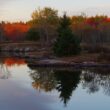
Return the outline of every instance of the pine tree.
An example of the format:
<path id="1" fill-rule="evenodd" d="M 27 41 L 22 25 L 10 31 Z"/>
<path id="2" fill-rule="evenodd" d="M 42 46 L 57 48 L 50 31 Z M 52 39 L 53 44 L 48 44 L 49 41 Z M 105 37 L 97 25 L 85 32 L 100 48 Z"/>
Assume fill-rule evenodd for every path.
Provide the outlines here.
<path id="1" fill-rule="evenodd" d="M 61 56 L 59 57 L 64 56 L 75 55 L 79 54 L 81 49 L 80 46 L 80 41 L 78 37 L 74 35 L 70 27 L 70 23 L 71 25 L 70 20 L 66 15 L 65 13 L 62 19 L 61 17 L 60 25 L 58 29 L 58 38 L 57 38 L 55 43 L 54 46 L 53 51 L 54 49 L 54 54 L 57 56 Z"/>

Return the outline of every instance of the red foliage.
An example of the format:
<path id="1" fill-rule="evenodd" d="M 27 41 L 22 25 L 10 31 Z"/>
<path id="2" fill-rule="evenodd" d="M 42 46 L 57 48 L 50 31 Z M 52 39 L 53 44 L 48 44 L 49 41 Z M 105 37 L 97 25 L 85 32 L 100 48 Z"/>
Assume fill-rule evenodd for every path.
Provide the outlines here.
<path id="1" fill-rule="evenodd" d="M 109 22 L 110 24 L 110 18 L 108 18 L 107 17 L 106 22 Z"/>
<path id="2" fill-rule="evenodd" d="M 24 39 L 25 35 L 29 28 L 29 25 L 22 23 L 15 23 L 11 24 L 7 23 L 9 24 L 4 24 L 4 28 L 5 36 L 9 39 L 13 41 L 16 41 Z"/>
<path id="3" fill-rule="evenodd" d="M 110 18 L 109 18 L 106 16 L 102 16 L 88 17 L 78 16 L 80 17 L 76 16 L 73 16 L 72 19 L 72 27 L 75 32 L 77 32 L 77 29 L 79 34 L 79 30 L 83 29 L 84 28 L 89 25 L 91 28 L 97 29 L 98 26 L 100 29 L 100 24 L 106 23 L 110 23 Z M 25 39 L 25 35 L 28 30 L 29 30 L 30 26 L 31 25 L 27 24 L 21 22 L 19 23 L 11 23 L 13 24 L 9 23 L 4 23 L 3 26 L 5 37 L 12 41 L 18 41 L 22 40 L 21 41 Z"/>
<path id="4" fill-rule="evenodd" d="M 100 24 L 106 22 L 110 22 L 110 18 L 109 18 L 105 16 L 106 17 L 102 16 L 98 16 L 94 17 L 90 17 L 85 20 L 86 23 L 94 27 L 96 27 Z"/>

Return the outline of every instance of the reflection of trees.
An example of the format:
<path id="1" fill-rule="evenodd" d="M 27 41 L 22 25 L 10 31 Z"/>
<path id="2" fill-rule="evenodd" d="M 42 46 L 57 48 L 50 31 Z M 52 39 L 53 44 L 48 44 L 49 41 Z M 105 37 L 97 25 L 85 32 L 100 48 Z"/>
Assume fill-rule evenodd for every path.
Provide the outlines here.
<path id="1" fill-rule="evenodd" d="M 57 82 L 57 84 L 56 88 L 60 93 L 60 97 L 61 99 L 64 103 L 66 105 L 68 101 L 69 101 L 71 96 L 72 96 L 72 92 L 76 89 L 80 81 L 80 77 L 81 71 L 73 71 L 61 70 L 63 71 L 58 70 L 54 72 Z"/>
<path id="2" fill-rule="evenodd" d="M 52 91 L 54 89 L 58 90 L 59 93 L 60 91 L 60 96 L 59 96 L 64 103 L 66 105 L 70 98 L 72 94 L 72 93 L 76 88 L 80 80 L 80 77 L 81 71 L 75 71 L 61 70 L 45 69 L 37 69 L 32 71 L 30 75 L 34 81 L 33 80 L 32 86 L 37 89 L 43 90 L 47 92 Z"/>
<path id="3" fill-rule="evenodd" d="M 106 68 L 107 69 L 103 68 L 95 68 L 93 69 L 87 69 L 83 71 L 81 76 L 82 80 L 83 88 L 86 88 L 89 93 L 94 93 L 100 90 L 100 88 L 103 88 L 104 93 L 108 95 L 110 95 L 110 70 Z"/>
<path id="4" fill-rule="evenodd" d="M 72 92 L 75 91 L 75 90 L 80 82 L 81 82 L 83 89 L 86 89 L 88 93 L 93 93 L 97 92 L 101 89 L 103 89 L 103 90 L 106 95 L 110 95 L 110 69 L 98 68 L 89 69 L 77 70 L 66 70 L 54 69 L 50 69 L 44 68 L 46 69 L 40 68 L 42 69 L 33 69 L 31 72 L 30 76 L 32 77 L 33 81 L 32 86 L 36 89 L 42 90 L 46 92 L 53 91 L 51 90 L 55 89 L 59 92 L 60 96 L 59 97 L 64 104 L 66 105 L 70 99 L 72 95 Z"/>
<path id="5" fill-rule="evenodd" d="M 89 72 L 91 71 L 86 70 L 85 72 L 84 70 L 81 76 L 83 78 L 82 83 L 83 81 L 83 88 L 87 88 L 87 91 L 90 93 L 94 93 L 99 90 L 98 82 L 99 80 L 98 81 L 98 76 L 93 73 Z"/>
<path id="6" fill-rule="evenodd" d="M 7 66 L 2 63 L 0 63 L 0 79 L 8 79 L 10 76 L 10 71 L 9 71 Z"/>
<path id="7" fill-rule="evenodd" d="M 8 79 L 10 76 L 10 72 L 8 67 L 10 67 L 15 65 L 19 66 L 20 65 L 24 65 L 25 63 L 24 59 L 13 58 L 7 57 L 2 57 L 5 56 L 4 54 L 0 59 L 0 78 L 3 79 Z"/>
<path id="8" fill-rule="evenodd" d="M 30 75 L 34 81 L 33 81 L 32 85 L 34 88 L 43 90 L 47 92 L 48 92 L 54 89 L 56 84 L 56 82 L 53 74 L 53 70 L 51 69 L 36 69 L 38 70 L 33 70 L 33 71 Z"/>
<path id="9" fill-rule="evenodd" d="M 15 65 L 19 66 L 20 65 L 25 65 L 25 60 L 24 59 L 14 58 L 5 58 L 4 63 L 4 64 L 10 67 Z"/>

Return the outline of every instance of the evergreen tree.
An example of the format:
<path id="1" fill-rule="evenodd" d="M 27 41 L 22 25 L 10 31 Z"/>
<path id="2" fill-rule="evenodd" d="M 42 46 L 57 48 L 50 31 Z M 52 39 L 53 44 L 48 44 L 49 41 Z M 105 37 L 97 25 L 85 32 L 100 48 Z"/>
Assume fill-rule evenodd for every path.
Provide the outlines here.
<path id="1" fill-rule="evenodd" d="M 74 35 L 70 27 L 70 23 L 71 25 L 70 20 L 66 15 L 66 13 L 63 17 L 62 19 L 61 17 L 60 25 L 58 29 L 58 38 L 57 38 L 55 43 L 54 46 L 53 50 L 54 50 L 55 55 L 59 56 L 63 56 L 74 55 L 79 54 L 81 49 L 80 46 L 80 41 L 78 37 Z"/>

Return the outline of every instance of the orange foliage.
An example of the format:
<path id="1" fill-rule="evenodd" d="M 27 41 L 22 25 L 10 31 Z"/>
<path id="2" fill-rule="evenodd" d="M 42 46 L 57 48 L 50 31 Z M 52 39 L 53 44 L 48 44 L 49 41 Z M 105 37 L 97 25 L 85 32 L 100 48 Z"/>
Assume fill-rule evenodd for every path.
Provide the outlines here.
<path id="1" fill-rule="evenodd" d="M 110 18 L 109 18 L 106 16 L 101 16 L 89 17 L 77 16 L 73 16 L 71 20 L 72 24 L 71 26 L 74 32 L 78 32 L 76 34 L 82 33 L 80 32 L 84 30 L 82 29 L 84 29 L 88 26 L 90 26 L 90 28 L 98 29 L 97 28 L 97 27 L 100 28 L 101 24 L 107 23 L 106 24 L 110 23 Z M 13 24 L 9 23 L 5 23 L 3 24 L 4 34 L 7 39 L 8 37 L 8 40 L 15 41 L 23 41 L 25 38 L 25 36 L 28 30 L 31 28 L 29 24 L 26 24 L 21 22 L 19 23 L 11 23 Z"/>
<path id="2" fill-rule="evenodd" d="M 110 22 L 110 18 L 107 18 L 106 21 L 109 22 Z"/>
<path id="3" fill-rule="evenodd" d="M 110 18 L 109 18 L 105 16 L 98 16 L 94 17 L 90 17 L 85 20 L 86 23 L 90 25 L 95 27 L 102 23 L 106 22 L 110 22 Z"/>
<path id="4" fill-rule="evenodd" d="M 10 66 L 17 65 L 20 66 L 18 65 L 22 65 L 27 64 L 24 62 L 26 61 L 22 59 L 10 58 L 6 58 L 4 62 L 5 65 Z"/>
<path id="5" fill-rule="evenodd" d="M 26 32 L 28 31 L 30 26 L 26 24 L 22 23 L 12 23 L 14 24 L 6 23 L 8 24 L 4 24 L 4 28 L 5 36 L 9 39 L 13 41 L 22 40 L 25 36 Z"/>

